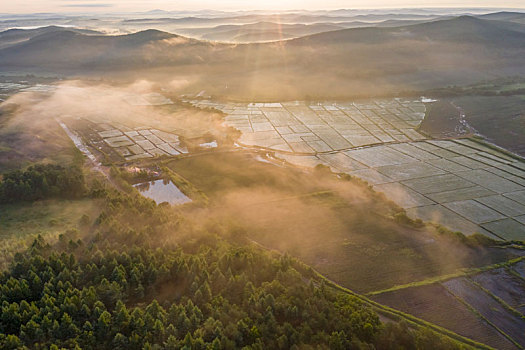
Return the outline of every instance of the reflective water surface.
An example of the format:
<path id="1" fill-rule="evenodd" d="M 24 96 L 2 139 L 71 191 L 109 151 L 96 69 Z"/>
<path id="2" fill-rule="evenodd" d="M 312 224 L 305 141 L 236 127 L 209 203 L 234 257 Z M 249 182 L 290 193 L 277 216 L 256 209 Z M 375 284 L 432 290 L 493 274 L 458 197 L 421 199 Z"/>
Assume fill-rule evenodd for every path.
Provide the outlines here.
<path id="1" fill-rule="evenodd" d="M 166 202 L 172 205 L 178 205 L 186 203 L 193 201 L 179 190 L 170 180 L 160 179 L 161 180 L 156 180 L 142 183 L 134 185 L 140 192 L 144 196 L 152 199 L 158 204 Z"/>

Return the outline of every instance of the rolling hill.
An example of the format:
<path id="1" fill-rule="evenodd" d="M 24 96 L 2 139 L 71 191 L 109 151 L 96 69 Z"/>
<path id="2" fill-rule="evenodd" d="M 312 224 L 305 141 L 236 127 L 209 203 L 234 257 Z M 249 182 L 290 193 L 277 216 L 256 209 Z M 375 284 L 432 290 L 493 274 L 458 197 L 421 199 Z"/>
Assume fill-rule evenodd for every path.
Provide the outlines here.
<path id="1" fill-rule="evenodd" d="M 525 25 L 493 20 L 485 20 L 470 16 L 462 16 L 457 18 L 434 21 L 411 25 L 391 28 L 374 28 L 346 29 L 328 33 L 317 34 L 298 39 L 293 42 L 302 44 L 315 42 L 319 44 L 334 43 L 346 44 L 359 42 L 366 43 L 391 42 L 400 41 L 404 38 L 408 40 L 425 41 L 431 40 L 437 43 L 447 43 L 480 44 L 498 47 L 510 45 L 515 45 L 518 49 L 525 41 Z"/>
<path id="2" fill-rule="evenodd" d="M 205 50 L 208 44 L 168 33 L 155 30 L 148 30 L 126 35 L 113 36 L 99 35 L 86 35 L 72 30 L 60 30 L 47 32 L 33 37 L 28 40 L 0 51 L 0 59 L 6 66 L 13 65 L 25 67 L 34 65 L 38 65 L 55 69 L 65 68 L 70 69 L 81 69 L 88 66 L 95 67 L 111 67 L 117 70 L 122 70 L 122 66 L 133 67 L 138 65 L 143 67 L 148 64 L 158 64 L 168 55 L 172 64 L 179 64 L 190 56 L 180 51 L 184 47 L 198 46 Z M 169 49 L 175 46 L 179 48 L 175 51 Z"/>
<path id="3" fill-rule="evenodd" d="M 349 28 L 347 25 L 340 25 L 328 23 L 317 23 L 308 25 L 302 24 L 286 24 L 271 22 L 259 22 L 255 23 L 240 25 L 224 25 L 208 28 L 188 28 L 176 30 L 181 34 L 206 40 L 228 42 L 244 42 L 246 43 L 289 39 L 319 33 Z"/>
<path id="4" fill-rule="evenodd" d="M 484 19 L 495 20 L 514 22 L 525 24 L 525 13 L 519 12 L 513 12 L 503 11 L 501 12 L 496 12 L 478 16 L 478 18 Z"/>
<path id="5" fill-rule="evenodd" d="M 235 45 L 205 42 L 155 30 L 148 30 L 128 35 L 113 36 L 87 35 L 65 29 L 39 35 L 21 43 L 0 49 L 0 68 L 31 70 L 44 69 L 78 74 L 114 74 L 131 71 L 137 75 L 146 76 L 154 73 L 162 77 L 180 74 L 192 75 L 191 89 L 206 89 L 211 93 L 222 95 L 227 89 L 230 96 L 284 98 L 364 96 L 374 94 L 391 94 L 408 90 L 469 83 L 490 77 L 525 73 L 525 24 L 463 16 L 455 18 L 397 27 L 343 29 L 311 35 L 283 42 Z"/>
<path id="6" fill-rule="evenodd" d="M 101 35 L 102 33 L 98 31 L 83 29 L 61 27 L 59 26 L 47 26 L 43 27 L 34 29 L 11 29 L 1 32 L 0 33 L 0 49 L 3 48 L 26 41 L 33 37 L 44 34 L 48 33 L 59 32 L 66 30 L 76 33 L 88 35 Z"/>

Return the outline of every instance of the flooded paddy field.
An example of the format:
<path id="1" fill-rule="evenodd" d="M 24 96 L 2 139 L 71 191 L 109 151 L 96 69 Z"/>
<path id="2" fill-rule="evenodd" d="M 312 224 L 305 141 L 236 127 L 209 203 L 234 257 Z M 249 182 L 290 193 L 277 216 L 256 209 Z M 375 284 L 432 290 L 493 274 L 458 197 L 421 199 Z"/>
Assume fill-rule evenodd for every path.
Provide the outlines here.
<path id="1" fill-rule="evenodd" d="M 117 123 L 96 123 L 86 119 L 66 119 L 65 123 L 82 136 L 82 139 L 96 150 L 104 155 L 106 161 L 118 161 L 122 160 L 129 161 L 147 158 L 151 158 L 155 156 L 168 155 L 174 156 L 188 152 L 187 148 L 182 144 L 178 135 L 159 130 L 154 128 L 142 127 L 131 128 Z"/>
<path id="2" fill-rule="evenodd" d="M 198 116 L 192 121 L 187 121 L 189 117 L 179 116 L 160 124 L 156 118 L 133 120 L 121 122 L 113 118 L 106 119 L 101 116 L 84 116 L 74 117 L 70 115 L 61 116 L 57 121 L 62 127 L 73 132 L 76 138 L 82 141 L 83 147 L 87 147 L 96 157 L 99 163 L 110 165 L 114 163 L 138 161 L 162 156 L 167 157 L 182 155 L 197 151 L 208 150 L 221 146 L 234 144 L 230 139 L 232 130 L 219 126 L 215 127 L 212 113 L 200 113 L 206 116 L 206 122 L 198 120 Z M 192 128 L 184 129 L 185 122 L 192 124 Z M 167 114 L 171 116 L 169 110 Z M 77 144 L 77 140 L 72 140 Z"/>
<path id="3" fill-rule="evenodd" d="M 485 321 L 481 319 L 464 304 L 453 296 L 446 288 L 439 284 L 433 284 L 433 285 L 411 288 L 385 293 L 372 297 L 373 300 L 397 309 L 451 330 L 458 334 L 474 339 L 488 345 L 501 349 L 518 349 L 514 344 Z"/>
<path id="4" fill-rule="evenodd" d="M 510 307 L 516 310 L 523 315 L 525 315 L 525 280 L 521 279 L 514 271 L 519 263 L 511 267 L 494 269 L 474 276 L 471 279 L 482 288 L 486 289 L 490 293 L 499 298 Z M 523 260 L 521 264 L 525 263 Z"/>
<path id="5" fill-rule="evenodd" d="M 50 119 L 59 124 L 83 154 L 97 158 L 94 162 L 106 166 L 150 159 L 160 157 L 174 157 L 196 151 L 207 150 L 225 145 L 233 146 L 232 137 L 238 136 L 238 131 L 222 125 L 221 112 L 200 109 L 181 102 L 170 95 L 166 96 L 149 87 L 136 88 L 132 86 L 109 86 L 75 82 L 65 82 L 57 85 L 55 91 L 49 94 L 35 93 L 28 94 L 26 99 L 22 98 L 20 93 L 15 97 L 19 100 L 33 99 L 31 103 L 36 109 L 57 110 L 48 118 L 46 114 L 40 119 Z M 63 104 L 64 99 L 69 104 Z"/>
<path id="6" fill-rule="evenodd" d="M 234 129 L 241 135 L 234 141 L 242 147 L 270 150 L 274 159 L 299 167 L 312 168 L 320 164 L 328 166 L 335 172 L 347 174 L 362 179 L 406 210 L 410 217 L 435 222 L 468 235 L 478 232 L 497 240 L 525 240 L 525 162 L 518 157 L 486 144 L 469 139 L 434 140 L 419 131 L 428 104 L 414 99 L 392 99 L 351 102 L 321 103 L 288 102 L 284 103 L 221 103 L 208 100 L 187 101 L 196 107 L 197 112 L 212 114 L 213 108 L 223 113 L 223 126 L 208 118 L 201 128 L 201 136 L 208 128 L 217 129 L 208 139 L 198 138 L 194 146 L 203 150 L 221 149 L 223 141 L 215 141 L 225 129 Z M 102 154 L 107 163 L 138 160 L 163 156 L 168 157 L 188 153 L 187 139 L 176 133 L 134 122 L 125 125 L 116 120 L 105 122 L 101 118 L 64 118 L 64 122 L 79 133 L 85 141 Z M 170 130 L 178 130 L 175 120 L 166 123 Z M 174 108 L 169 104 L 161 108 Z"/>
<path id="7" fill-rule="evenodd" d="M 277 103 L 223 104 L 210 101 L 188 101 L 199 108 L 215 108 L 226 114 L 225 124 L 243 132 L 237 143 L 244 145 L 263 147 L 271 150 L 307 154 L 336 151 L 357 147 L 388 142 L 400 142 L 422 140 L 427 138 L 415 130 L 425 115 L 425 105 L 419 101 L 399 100 L 366 101 L 357 103 L 308 104 L 300 102 Z"/>
<path id="8" fill-rule="evenodd" d="M 348 174 L 364 180 L 402 207 L 413 217 L 435 222 L 468 235 L 478 232 L 499 240 L 525 240 L 525 161 L 490 145 L 468 139 L 434 140 L 418 131 L 426 110 L 426 103 L 412 100 L 393 99 L 340 103 L 325 103 L 309 104 L 300 102 L 235 104 L 201 100 L 191 101 L 195 106 L 220 109 L 225 115 L 225 124 L 238 130 L 242 133 L 238 141 L 241 145 L 273 150 L 275 157 L 295 166 L 312 168 L 319 164 L 327 165 L 335 172 Z"/>
<path id="9" fill-rule="evenodd" d="M 49 93 L 55 90 L 57 88 L 54 84 L 58 79 L 55 77 L 40 77 L 32 75 L 17 75 L 1 74 L 0 72 L 0 103 L 6 100 L 13 95 L 20 92 L 36 92 Z"/>
<path id="10" fill-rule="evenodd" d="M 515 275 L 516 274 L 523 279 L 525 279 L 525 261 L 522 261 L 518 263 L 513 265 L 512 267 L 512 271 Z"/>
<path id="11" fill-rule="evenodd" d="M 499 332 L 487 322 L 480 318 L 466 305 L 456 298 L 443 286 L 438 284 L 419 287 L 403 289 L 404 290 L 389 292 L 375 296 L 371 299 L 397 309 L 451 330 L 456 333 L 476 340 L 499 349 L 519 349 L 512 342 Z"/>

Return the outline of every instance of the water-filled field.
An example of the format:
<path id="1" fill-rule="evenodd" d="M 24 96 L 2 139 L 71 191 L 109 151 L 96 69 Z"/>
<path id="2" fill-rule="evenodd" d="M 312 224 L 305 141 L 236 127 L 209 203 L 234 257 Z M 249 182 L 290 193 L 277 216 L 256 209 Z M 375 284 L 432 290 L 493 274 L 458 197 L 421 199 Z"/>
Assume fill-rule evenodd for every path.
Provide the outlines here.
<path id="1" fill-rule="evenodd" d="M 478 232 L 495 239 L 508 240 L 525 240 L 525 162 L 520 158 L 487 144 L 469 139 L 455 139 L 437 140 L 420 132 L 419 128 L 424 118 L 427 104 L 417 100 L 393 99 L 330 103 L 285 102 L 281 103 L 223 103 L 206 100 L 189 101 L 197 107 L 216 108 L 225 113 L 225 124 L 236 129 L 242 133 L 237 142 L 241 145 L 275 151 L 275 157 L 295 166 L 312 168 L 319 164 L 327 165 L 335 172 L 348 174 L 364 180 L 402 207 L 413 217 L 435 222 L 468 235 Z"/>
<path id="2" fill-rule="evenodd" d="M 140 193 L 146 197 L 153 199 L 157 204 L 165 203 L 166 202 L 172 205 L 178 205 L 191 202 L 191 199 L 189 198 L 169 180 L 156 180 L 133 185 L 138 189 Z"/>

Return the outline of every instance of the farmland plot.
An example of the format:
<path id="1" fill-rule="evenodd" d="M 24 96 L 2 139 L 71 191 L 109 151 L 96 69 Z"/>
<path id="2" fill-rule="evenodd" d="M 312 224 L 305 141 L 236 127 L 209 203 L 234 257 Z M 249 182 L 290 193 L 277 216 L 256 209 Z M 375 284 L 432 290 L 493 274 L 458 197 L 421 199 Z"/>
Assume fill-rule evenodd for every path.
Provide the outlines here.
<path id="1" fill-rule="evenodd" d="M 415 315 L 427 320 L 443 326 L 457 333 L 480 341 L 499 349 L 516 349 L 525 344 L 525 320 L 522 316 L 525 312 L 525 281 L 523 275 L 525 264 L 525 259 L 505 264 L 503 267 L 495 267 L 486 271 L 433 283 L 413 287 L 409 285 L 390 291 L 380 291 L 371 296 L 374 300 Z"/>
<path id="2" fill-rule="evenodd" d="M 432 140 L 419 133 L 417 129 L 424 117 L 425 104 L 418 101 L 394 99 L 338 103 L 313 103 L 298 102 L 276 103 L 222 103 L 206 100 L 188 101 L 198 107 L 215 108 L 226 114 L 224 123 L 240 131 L 239 144 L 267 149 L 275 151 L 275 157 L 297 166 L 308 168 L 321 164 L 327 165 L 335 172 L 348 174 L 366 181 L 406 210 L 408 215 L 444 225 L 451 229 L 468 235 L 478 232 L 498 240 L 525 240 L 525 162 L 498 149 L 469 139 L 445 140 Z"/>
<path id="3" fill-rule="evenodd" d="M 482 273 L 472 277 L 472 280 L 480 285 L 494 295 L 501 299 L 511 307 L 525 315 L 525 281 L 509 272 L 506 268 L 499 268 Z"/>
<path id="4" fill-rule="evenodd" d="M 525 320 L 511 312 L 488 294 L 474 285 L 467 278 L 458 278 L 442 283 L 448 291 L 468 304 L 472 307 L 483 317 L 487 319 L 512 339 L 519 344 L 525 344 Z"/>
<path id="5" fill-rule="evenodd" d="M 106 123 L 97 123 L 87 120 L 79 119 L 81 120 L 64 120 L 59 123 L 69 123 L 82 137 L 89 144 L 98 151 L 104 154 L 112 160 L 117 161 L 122 159 L 129 161 L 165 155 L 175 156 L 184 153 L 188 153 L 187 149 L 181 142 L 178 135 L 152 128 L 144 127 L 138 127 L 134 129 L 116 123 L 112 124 Z"/>
<path id="6" fill-rule="evenodd" d="M 512 270 L 518 274 L 522 279 L 525 279 L 525 261 L 520 261 L 522 262 L 519 262 L 513 266 L 512 265 Z"/>
<path id="7" fill-rule="evenodd" d="M 262 147 L 278 151 L 312 154 L 345 150 L 350 148 L 389 142 L 400 142 L 422 140 L 427 138 L 415 130 L 424 117 L 425 105 L 418 101 L 391 100 L 387 103 L 350 103 L 343 104 L 327 103 L 309 104 L 300 102 L 284 103 L 252 103 L 248 104 L 222 103 L 204 100 L 187 101 L 195 106 L 203 108 L 215 108 L 226 114 L 225 124 L 237 129 L 243 133 L 239 142 L 245 145 Z M 271 132 L 272 143 L 267 141 Z"/>
<path id="8" fill-rule="evenodd" d="M 350 174 L 366 181 L 406 210 L 409 215 L 429 221 L 433 221 L 468 235 L 477 232 L 484 234 L 494 239 L 511 240 L 525 240 L 525 177 L 524 162 L 484 145 L 466 140 L 430 140 L 423 141 L 374 146 L 311 156 L 308 163 L 298 161 L 299 156 L 276 152 L 276 157 L 301 166 L 314 166 L 319 163 L 330 166 L 333 171 Z"/>
<path id="9" fill-rule="evenodd" d="M 390 306 L 451 330 L 459 334 L 481 342 L 499 349 L 517 349 L 517 347 L 488 323 L 480 318 L 465 305 L 448 291 L 445 287 L 440 284 L 433 284 L 420 287 L 408 288 L 391 292 L 387 292 L 373 297 L 374 301 Z"/>

